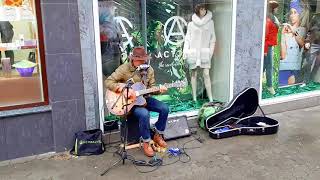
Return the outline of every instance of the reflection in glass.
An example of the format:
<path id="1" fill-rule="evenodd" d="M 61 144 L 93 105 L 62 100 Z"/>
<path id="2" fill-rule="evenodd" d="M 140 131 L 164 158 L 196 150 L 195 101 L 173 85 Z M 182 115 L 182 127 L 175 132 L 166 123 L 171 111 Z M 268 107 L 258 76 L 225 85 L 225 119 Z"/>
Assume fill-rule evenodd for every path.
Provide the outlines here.
<path id="1" fill-rule="evenodd" d="M 169 90 L 169 94 L 156 97 L 169 103 L 173 112 L 180 111 L 186 111 L 196 109 L 202 106 L 203 103 L 210 101 L 227 101 L 229 96 L 229 79 L 231 38 L 232 1 L 203 1 L 161 0 L 159 1 L 151 0 L 147 2 L 148 46 L 148 52 L 152 55 L 151 64 L 155 71 L 155 75 L 158 83 L 166 83 L 186 79 L 189 83 L 188 87 L 173 90 Z M 219 44 L 219 48 L 215 48 L 216 42 Z M 198 11 L 194 8 L 198 5 Z"/>
<path id="2" fill-rule="evenodd" d="M 102 63 L 103 73 L 106 78 L 121 64 L 127 62 L 130 53 L 134 46 L 138 46 L 143 44 L 141 38 L 141 28 L 140 5 L 139 1 L 121 1 L 99 0 L 99 14 L 100 34 L 100 38 L 102 58 Z"/>
<path id="3" fill-rule="evenodd" d="M 101 48 L 102 58 L 102 67 L 103 73 L 107 78 L 120 64 L 121 57 L 120 44 L 121 42 L 120 31 L 114 17 L 115 15 L 115 11 L 118 7 L 114 6 L 112 2 L 99 2 L 99 13 L 100 35 Z"/>

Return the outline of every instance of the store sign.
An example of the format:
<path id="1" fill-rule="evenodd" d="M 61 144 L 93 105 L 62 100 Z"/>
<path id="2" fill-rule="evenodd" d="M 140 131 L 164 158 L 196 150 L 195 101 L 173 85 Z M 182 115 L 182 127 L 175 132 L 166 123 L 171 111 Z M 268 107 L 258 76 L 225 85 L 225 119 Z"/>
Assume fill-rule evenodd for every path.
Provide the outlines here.
<path id="1" fill-rule="evenodd" d="M 173 16 L 166 21 L 164 28 L 165 44 L 163 45 L 167 45 L 169 43 L 173 45 L 179 45 L 183 43 L 184 41 L 185 35 L 183 30 L 183 26 L 187 26 L 187 23 L 182 17 L 178 16 Z M 169 29 L 170 27 L 170 29 L 167 34 L 167 29 Z M 172 41 L 171 38 L 174 39 L 176 40 L 174 41 Z M 180 37 L 180 39 L 178 38 L 175 37 Z M 168 25 L 172 24 L 171 25 L 171 26 Z M 175 30 L 176 28 L 176 32 Z"/>
<path id="2" fill-rule="evenodd" d="M 156 54 L 155 55 L 156 58 L 170 58 L 174 57 L 175 54 L 175 50 L 170 51 L 172 52 L 168 51 L 164 51 L 163 53 L 160 51 Z"/>
<path id="3" fill-rule="evenodd" d="M 130 45 L 131 48 L 135 47 L 134 46 L 132 41 L 133 37 L 130 36 L 126 28 L 125 24 L 127 24 L 132 30 L 133 26 L 132 23 L 126 18 L 121 16 L 117 16 L 116 18 L 115 16 L 115 22 L 119 24 L 122 31 L 123 32 L 121 36 L 123 37 L 121 38 L 125 38 L 128 40 L 123 42 L 123 47 L 127 47 L 125 46 Z"/>
<path id="4" fill-rule="evenodd" d="M 187 22 L 183 18 L 179 16 L 173 16 L 166 20 L 163 31 L 157 32 L 164 35 L 163 41 L 158 41 L 158 43 L 162 43 L 157 50 L 151 53 L 152 59 L 151 64 L 155 69 L 155 73 L 160 83 L 165 83 L 170 79 L 175 80 L 183 78 L 183 73 L 181 70 L 181 63 L 180 59 L 182 56 L 180 48 L 174 46 L 180 46 L 184 42 L 185 36 L 183 29 L 187 26 Z M 115 25 L 118 32 L 122 38 L 122 48 L 127 49 L 126 47 L 134 48 L 133 34 L 130 33 L 135 29 L 131 21 L 125 17 L 121 16 L 115 16 L 114 19 L 115 24 L 108 24 L 110 27 Z M 101 18 L 106 18 L 105 22 L 108 23 L 108 18 L 113 16 L 114 12 L 113 13 L 114 8 L 108 6 L 100 8 L 100 13 Z M 165 47 L 168 45 L 173 45 L 171 46 Z"/>
<path id="5" fill-rule="evenodd" d="M 173 16 L 166 21 L 164 28 L 165 45 L 170 44 L 175 45 L 179 45 L 183 43 L 184 42 L 185 34 L 182 27 L 187 26 L 187 23 L 182 17 L 178 16 Z M 116 16 L 115 19 L 116 23 L 119 24 L 122 34 L 120 35 L 128 41 L 123 41 L 123 47 L 130 45 L 131 48 L 135 47 L 132 40 L 133 38 L 128 32 L 129 29 L 125 28 L 127 27 L 131 27 L 129 28 L 133 29 L 133 26 L 131 22 L 126 18 L 121 16 Z M 164 54 L 164 56 L 169 56 L 165 54 Z M 173 39 L 175 40 L 173 42 L 172 38 Z M 169 31 L 166 30 L 170 29 L 169 30 Z"/>

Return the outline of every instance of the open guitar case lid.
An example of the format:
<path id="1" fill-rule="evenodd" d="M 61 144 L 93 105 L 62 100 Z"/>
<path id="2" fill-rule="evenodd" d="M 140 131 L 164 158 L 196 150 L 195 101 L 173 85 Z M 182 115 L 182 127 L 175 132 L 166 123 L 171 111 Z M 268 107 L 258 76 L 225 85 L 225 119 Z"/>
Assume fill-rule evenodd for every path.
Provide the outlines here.
<path id="1" fill-rule="evenodd" d="M 277 133 L 279 125 L 278 121 L 267 117 L 265 115 L 259 104 L 258 93 L 254 88 L 247 88 L 239 93 L 227 106 L 217 113 L 210 116 L 206 119 L 206 127 L 209 132 L 209 137 L 216 139 L 225 138 L 238 135 L 264 135 Z M 253 116 L 259 107 L 263 115 L 264 116 Z"/>

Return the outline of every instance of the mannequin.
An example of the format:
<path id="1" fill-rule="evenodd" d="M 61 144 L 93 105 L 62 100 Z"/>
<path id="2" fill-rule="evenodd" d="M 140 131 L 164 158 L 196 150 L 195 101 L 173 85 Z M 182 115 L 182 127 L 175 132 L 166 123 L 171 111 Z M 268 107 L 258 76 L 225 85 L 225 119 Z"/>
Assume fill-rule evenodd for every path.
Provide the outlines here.
<path id="1" fill-rule="evenodd" d="M 302 62 L 302 56 L 305 38 L 306 36 L 306 28 L 308 24 L 309 18 L 309 7 L 305 0 L 291 0 L 290 5 L 290 12 L 289 16 L 290 24 L 284 24 L 284 27 L 282 28 L 281 45 L 281 55 L 279 71 L 279 86 L 291 85 L 297 83 L 297 79 L 300 75 L 301 66 Z"/>
<path id="2" fill-rule="evenodd" d="M 273 47 L 277 45 L 277 43 L 278 29 L 280 24 L 275 14 L 278 8 L 278 2 L 274 0 L 269 0 L 268 3 L 268 12 L 266 20 L 266 26 L 264 54 L 264 66 L 263 70 L 264 70 L 266 74 L 267 86 L 268 91 L 273 95 L 275 94 L 275 91 L 272 85 L 273 65 Z"/>
<path id="3" fill-rule="evenodd" d="M 198 69 L 202 70 L 206 91 L 210 102 L 214 101 L 213 100 L 211 89 L 211 83 L 209 71 L 211 67 L 211 61 L 214 51 L 216 39 L 214 27 L 214 23 L 212 19 L 212 14 L 207 8 L 205 4 L 199 4 L 195 6 L 195 12 L 192 16 L 192 22 L 188 23 L 187 33 L 185 38 L 185 42 L 183 50 L 183 58 L 185 59 L 188 66 L 191 71 L 191 81 L 193 100 L 197 102 L 197 97 L 196 93 L 197 87 L 197 73 Z"/>

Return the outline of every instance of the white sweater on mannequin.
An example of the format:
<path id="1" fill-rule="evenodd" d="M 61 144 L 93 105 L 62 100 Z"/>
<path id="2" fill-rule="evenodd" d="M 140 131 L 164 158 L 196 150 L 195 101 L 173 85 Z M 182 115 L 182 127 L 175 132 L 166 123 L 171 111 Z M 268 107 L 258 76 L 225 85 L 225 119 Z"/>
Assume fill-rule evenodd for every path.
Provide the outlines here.
<path id="1" fill-rule="evenodd" d="M 183 56 L 190 69 L 194 69 L 199 66 L 201 68 L 211 68 L 211 59 L 213 55 L 216 39 L 214 27 L 214 23 L 212 19 L 212 13 L 207 9 L 207 14 L 201 18 L 194 14 L 193 13 L 192 20 L 188 25 L 183 51 Z"/>
<path id="2" fill-rule="evenodd" d="M 209 71 L 211 67 L 211 60 L 213 55 L 216 39 L 213 20 L 212 19 L 212 14 L 208 9 L 206 15 L 201 18 L 194 13 L 192 17 L 192 22 L 189 23 L 185 40 L 183 52 L 183 57 L 188 65 L 189 69 L 191 69 L 191 81 L 193 100 L 197 102 L 197 67 L 200 67 L 202 70 L 204 80 L 204 84 L 208 95 L 209 101 L 213 101 L 213 98 L 211 90 L 211 83 Z"/>

